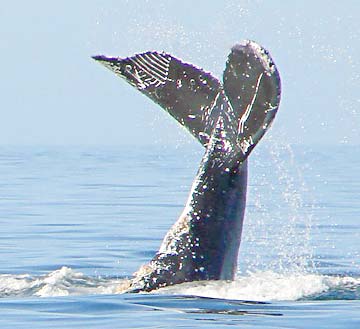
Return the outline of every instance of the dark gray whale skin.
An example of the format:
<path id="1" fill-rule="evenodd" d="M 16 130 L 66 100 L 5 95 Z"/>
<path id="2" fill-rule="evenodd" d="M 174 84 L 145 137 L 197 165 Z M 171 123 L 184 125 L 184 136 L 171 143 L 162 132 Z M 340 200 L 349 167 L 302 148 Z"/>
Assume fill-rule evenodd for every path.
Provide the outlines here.
<path id="1" fill-rule="evenodd" d="M 274 118 L 279 106 L 281 90 L 279 72 L 267 51 L 253 41 L 246 41 L 233 47 L 226 63 L 222 84 L 209 73 L 165 53 L 148 52 L 125 58 L 109 57 L 101 55 L 92 57 L 124 79 L 158 104 L 182 125 L 206 148 L 184 210 L 180 217 L 167 234 L 159 250 L 148 265 L 142 266 L 132 279 L 128 291 L 134 292 L 149 291 L 166 286 L 190 281 L 211 280 L 232 280 L 235 276 L 246 204 L 247 176 L 247 157 L 268 129 Z"/>

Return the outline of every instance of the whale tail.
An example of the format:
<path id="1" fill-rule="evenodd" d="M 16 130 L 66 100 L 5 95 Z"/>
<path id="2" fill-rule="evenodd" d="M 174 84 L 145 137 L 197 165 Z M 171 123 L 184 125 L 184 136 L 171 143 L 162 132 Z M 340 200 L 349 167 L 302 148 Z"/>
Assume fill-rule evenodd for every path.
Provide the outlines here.
<path id="1" fill-rule="evenodd" d="M 253 41 L 247 41 L 233 47 L 226 63 L 223 78 L 223 85 L 209 73 L 191 64 L 185 63 L 169 54 L 156 52 L 146 52 L 125 58 L 109 57 L 103 55 L 93 56 L 93 58 L 121 77 L 159 105 L 173 117 L 204 145 L 208 144 L 212 132 L 220 115 L 227 115 L 231 120 L 232 129 L 237 129 L 237 143 L 246 157 L 264 134 L 271 123 L 278 109 L 280 98 L 280 77 L 275 65 L 267 51 Z"/>
<path id="2" fill-rule="evenodd" d="M 188 281 L 216 279 L 233 279 L 236 270 L 246 201 L 247 173 L 247 158 L 272 123 L 278 109 L 280 100 L 280 78 L 276 66 L 266 50 L 251 40 L 233 47 L 226 63 L 222 84 L 210 74 L 201 69 L 186 63 L 166 53 L 148 52 L 125 58 L 94 56 L 93 58 L 124 79 L 162 107 L 193 135 L 206 149 L 192 187 L 185 209 L 178 220 L 166 235 L 158 252 L 148 265 L 142 267 L 135 275 L 129 291 L 149 291 L 164 286 Z"/>

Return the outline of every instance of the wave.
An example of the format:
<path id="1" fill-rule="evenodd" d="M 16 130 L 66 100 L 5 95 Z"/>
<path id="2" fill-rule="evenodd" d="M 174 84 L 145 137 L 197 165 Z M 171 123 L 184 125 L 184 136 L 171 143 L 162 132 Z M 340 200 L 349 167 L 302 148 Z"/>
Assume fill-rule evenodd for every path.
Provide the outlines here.
<path id="1" fill-rule="evenodd" d="M 234 281 L 209 281 L 185 283 L 156 290 L 156 294 L 188 295 L 223 299 L 260 301 L 284 301 L 337 299 L 360 299 L 360 278 L 347 276 L 331 276 L 327 275 L 299 273 L 289 274 L 281 274 L 271 271 L 263 271 L 240 276 Z M 118 294 L 121 286 L 128 281 L 125 279 L 87 276 L 68 267 L 63 267 L 46 275 L 34 276 L 27 274 L 18 275 L 6 274 L 0 275 L 0 297 L 45 297 L 98 294 Z"/>

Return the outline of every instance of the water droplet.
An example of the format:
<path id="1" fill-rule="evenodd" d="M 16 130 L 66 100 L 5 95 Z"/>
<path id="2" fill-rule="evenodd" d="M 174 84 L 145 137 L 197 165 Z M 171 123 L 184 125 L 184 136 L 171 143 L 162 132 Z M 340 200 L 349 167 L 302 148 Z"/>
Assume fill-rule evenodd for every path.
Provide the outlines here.
<path id="1" fill-rule="evenodd" d="M 181 79 L 177 79 L 176 84 L 177 88 L 181 88 L 182 86 L 182 80 Z"/>

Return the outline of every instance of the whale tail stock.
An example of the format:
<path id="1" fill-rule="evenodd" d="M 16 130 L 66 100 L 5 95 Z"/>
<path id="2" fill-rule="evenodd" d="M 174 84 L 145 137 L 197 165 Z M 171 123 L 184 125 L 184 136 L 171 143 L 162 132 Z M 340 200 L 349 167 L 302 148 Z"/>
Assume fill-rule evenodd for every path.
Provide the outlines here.
<path id="1" fill-rule="evenodd" d="M 159 250 L 149 264 L 142 267 L 131 282 L 130 291 L 149 291 L 163 286 L 190 281 L 200 280 L 233 279 L 236 270 L 246 201 L 247 173 L 247 157 L 268 129 L 278 110 L 280 99 L 280 78 L 276 67 L 267 51 L 254 42 L 247 41 L 233 47 L 227 61 L 223 76 L 223 84 L 210 74 L 194 66 L 165 53 L 147 52 L 123 59 L 114 57 L 98 56 L 93 57 L 135 87 L 162 107 L 192 134 L 206 149 L 193 184 L 185 209 L 178 220 L 166 235 Z"/>

